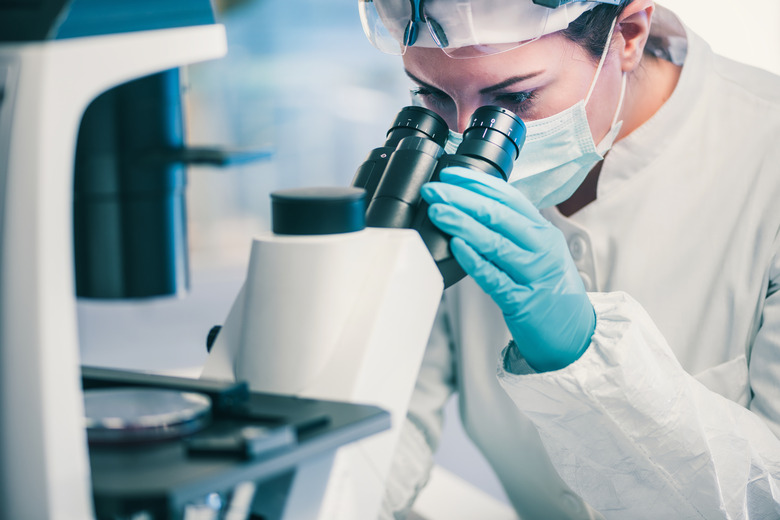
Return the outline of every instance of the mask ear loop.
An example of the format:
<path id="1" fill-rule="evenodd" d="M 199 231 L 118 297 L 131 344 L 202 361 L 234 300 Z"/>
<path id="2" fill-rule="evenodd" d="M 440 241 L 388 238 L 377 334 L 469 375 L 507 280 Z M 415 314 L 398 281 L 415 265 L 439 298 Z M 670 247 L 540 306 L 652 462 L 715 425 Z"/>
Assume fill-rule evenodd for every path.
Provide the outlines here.
<path id="1" fill-rule="evenodd" d="M 585 99 L 586 106 L 594 90 L 599 76 L 607 57 L 611 42 L 613 33 L 616 25 L 617 17 L 613 21 L 610 28 L 604 50 L 603 49 L 602 55 L 598 64 L 596 72 L 593 80 L 589 90 Z"/>
<path id="2" fill-rule="evenodd" d="M 623 72 L 622 76 L 621 85 L 621 91 L 619 100 L 617 108 L 611 124 L 611 128 L 614 128 L 618 121 L 624 103 L 627 80 L 626 72 Z"/>

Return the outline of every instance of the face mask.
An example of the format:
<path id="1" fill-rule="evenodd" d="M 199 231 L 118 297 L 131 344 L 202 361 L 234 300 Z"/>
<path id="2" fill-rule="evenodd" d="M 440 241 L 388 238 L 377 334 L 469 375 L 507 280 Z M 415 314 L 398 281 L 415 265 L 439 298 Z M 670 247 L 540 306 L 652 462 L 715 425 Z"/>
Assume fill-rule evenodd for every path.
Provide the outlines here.
<path id="1" fill-rule="evenodd" d="M 608 51 L 615 22 L 614 22 L 587 97 L 568 109 L 548 118 L 528 122 L 526 140 L 508 180 L 514 186 L 520 191 L 539 209 L 554 206 L 568 199 L 581 184 L 593 167 L 604 158 L 604 154 L 611 148 L 622 126 L 622 121 L 618 121 L 625 93 L 626 77 L 623 73 L 620 96 L 610 130 L 597 146 L 594 141 L 588 122 L 585 109 L 595 86 Z M 462 140 L 462 135 L 451 131 L 445 147 L 446 153 L 454 153 Z"/>

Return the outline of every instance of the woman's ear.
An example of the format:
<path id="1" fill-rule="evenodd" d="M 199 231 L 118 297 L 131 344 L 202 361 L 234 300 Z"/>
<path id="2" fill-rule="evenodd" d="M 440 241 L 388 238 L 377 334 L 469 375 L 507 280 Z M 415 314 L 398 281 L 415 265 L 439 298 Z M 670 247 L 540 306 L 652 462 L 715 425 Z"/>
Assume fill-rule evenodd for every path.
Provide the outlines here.
<path id="1" fill-rule="evenodd" d="M 618 18 L 615 31 L 618 37 L 617 42 L 622 72 L 630 72 L 638 65 L 642 57 L 649 34 L 652 17 L 655 8 L 653 0 L 635 0 L 628 4 Z"/>

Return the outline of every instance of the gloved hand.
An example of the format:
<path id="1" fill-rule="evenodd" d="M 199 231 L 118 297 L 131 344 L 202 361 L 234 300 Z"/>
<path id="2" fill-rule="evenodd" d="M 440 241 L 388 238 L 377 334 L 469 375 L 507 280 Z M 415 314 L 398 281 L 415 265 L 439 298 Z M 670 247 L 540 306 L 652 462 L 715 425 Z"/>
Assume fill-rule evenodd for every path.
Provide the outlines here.
<path id="1" fill-rule="evenodd" d="M 420 193 L 430 205 L 428 214 L 435 225 L 453 237 L 450 246 L 454 256 L 461 266 L 498 305 L 521 354 L 534 369 L 540 372 L 561 369 L 576 361 L 588 347 L 595 328 L 595 314 L 561 232 L 545 219 L 524 195 L 508 183 L 484 173 L 461 167 L 450 167 L 442 170 L 439 182 L 427 183 Z"/>

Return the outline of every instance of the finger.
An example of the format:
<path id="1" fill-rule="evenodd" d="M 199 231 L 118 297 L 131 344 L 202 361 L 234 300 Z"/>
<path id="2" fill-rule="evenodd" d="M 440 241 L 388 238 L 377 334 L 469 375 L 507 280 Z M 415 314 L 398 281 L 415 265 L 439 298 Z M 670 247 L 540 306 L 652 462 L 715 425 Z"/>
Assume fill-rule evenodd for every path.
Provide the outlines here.
<path id="1" fill-rule="evenodd" d="M 546 222 L 537 209 L 525 195 L 512 185 L 496 177 L 474 169 L 453 166 L 444 168 L 440 173 L 440 182 L 456 185 L 498 201 L 530 219 L 539 222 Z"/>
<path id="2" fill-rule="evenodd" d="M 451 240 L 450 247 L 456 260 L 466 273 L 471 276 L 484 292 L 491 296 L 504 313 L 518 306 L 522 306 L 522 302 L 531 296 L 531 291 L 527 286 L 517 283 L 507 274 L 479 254 L 470 244 L 456 237 Z"/>
<path id="3" fill-rule="evenodd" d="M 427 183 L 421 192 L 426 201 L 430 204 L 442 203 L 456 208 L 491 229 L 501 234 L 524 249 L 538 251 L 544 250 L 549 247 L 549 239 L 547 230 L 550 226 L 549 222 L 540 223 L 531 219 L 498 201 L 458 186 L 441 183 Z"/>
<path id="4" fill-rule="evenodd" d="M 435 204 L 430 206 L 428 214 L 434 224 L 447 234 L 460 238 L 466 242 L 483 257 L 507 274 L 514 281 L 521 284 L 528 284 L 532 281 L 544 275 L 544 266 L 535 261 L 537 255 L 532 251 L 524 249 L 503 235 L 491 229 L 469 215 L 452 206 L 444 204 Z"/>

